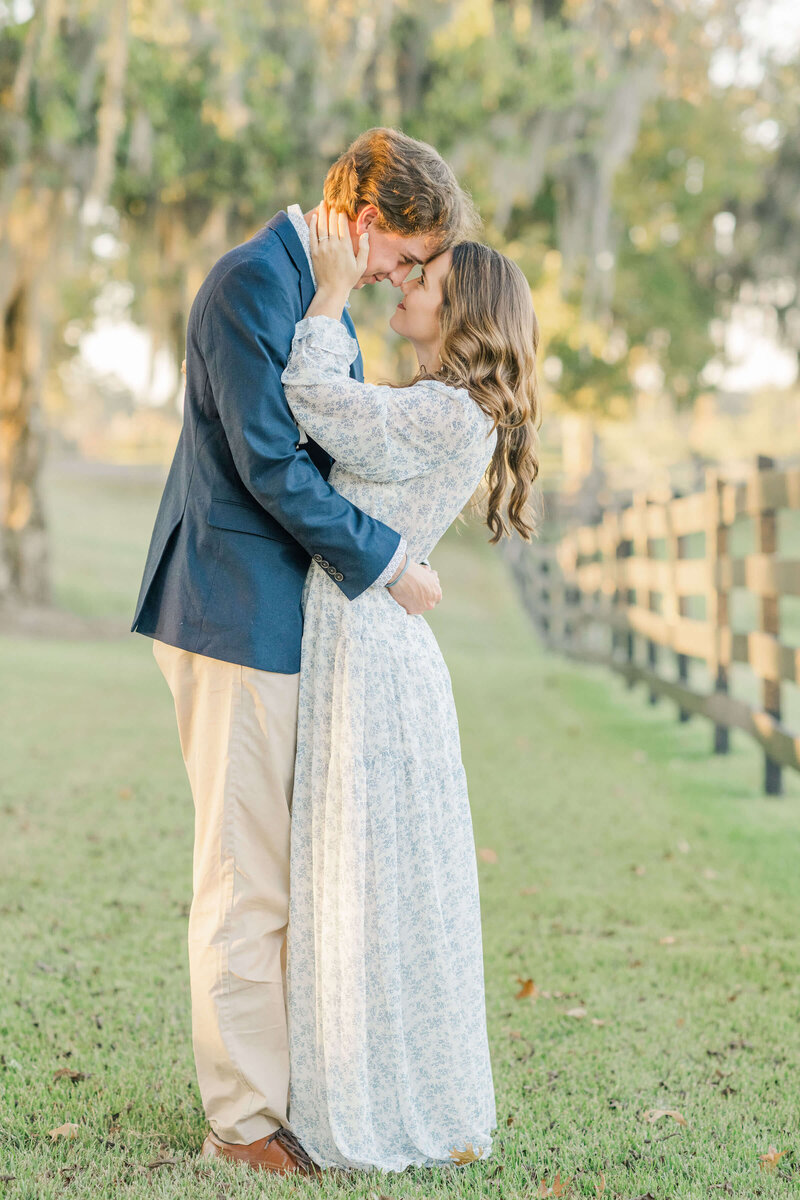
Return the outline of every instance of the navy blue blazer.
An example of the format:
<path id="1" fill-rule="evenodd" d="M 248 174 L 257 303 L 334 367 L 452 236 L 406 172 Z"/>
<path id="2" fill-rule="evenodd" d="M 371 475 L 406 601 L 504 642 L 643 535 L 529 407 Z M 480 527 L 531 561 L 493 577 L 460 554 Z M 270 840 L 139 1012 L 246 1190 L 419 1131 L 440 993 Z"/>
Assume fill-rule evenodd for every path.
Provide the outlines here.
<path id="1" fill-rule="evenodd" d="M 182 429 L 155 522 L 132 630 L 206 656 L 269 671 L 291 673 L 299 672 L 302 629 L 301 592 L 312 556 L 350 600 L 377 580 L 397 549 L 401 535 L 348 502 L 326 481 L 333 459 L 312 440 L 299 446 L 299 432 L 280 385 L 296 326 L 315 293 L 305 252 L 288 215 L 281 210 L 255 237 L 226 253 L 209 272 L 192 305 L 187 329 L 185 402 Z M 364 379 L 360 354 L 350 371 L 355 378 Z M 342 319 L 353 336 L 356 332 L 346 310 Z"/>

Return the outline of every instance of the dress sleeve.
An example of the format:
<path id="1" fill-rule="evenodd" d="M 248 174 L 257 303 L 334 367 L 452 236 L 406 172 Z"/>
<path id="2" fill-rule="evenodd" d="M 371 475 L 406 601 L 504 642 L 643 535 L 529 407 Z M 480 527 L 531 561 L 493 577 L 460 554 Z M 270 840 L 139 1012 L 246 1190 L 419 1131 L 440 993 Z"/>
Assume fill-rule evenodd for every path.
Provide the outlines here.
<path id="1" fill-rule="evenodd" d="M 474 443 L 488 438 L 492 423 L 464 389 L 453 388 L 438 381 L 423 381 L 404 388 L 363 383 L 349 377 L 349 369 L 358 352 L 358 344 L 339 321 L 324 315 L 301 319 L 296 326 L 291 353 L 282 377 L 286 398 L 298 424 L 348 471 L 361 477 L 381 481 L 399 481 L 432 472 Z"/>
<path id="2" fill-rule="evenodd" d="M 288 407 L 281 380 L 297 322 L 302 312 L 299 292 L 289 279 L 265 255 L 236 261 L 216 283 L 192 332 L 207 367 L 210 387 L 202 402 L 218 415 L 237 474 L 254 499 L 317 561 L 326 561 L 340 590 L 351 600 L 383 577 L 400 544 L 400 534 L 356 507 L 327 482 L 308 452 L 297 447 L 298 429 Z"/>

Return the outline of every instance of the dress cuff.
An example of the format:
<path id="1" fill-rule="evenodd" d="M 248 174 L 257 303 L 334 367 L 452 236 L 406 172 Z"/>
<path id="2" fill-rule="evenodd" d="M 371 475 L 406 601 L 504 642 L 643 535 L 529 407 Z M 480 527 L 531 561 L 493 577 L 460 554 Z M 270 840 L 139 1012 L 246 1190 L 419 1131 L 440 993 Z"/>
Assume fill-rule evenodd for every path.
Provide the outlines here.
<path id="1" fill-rule="evenodd" d="M 398 571 L 407 552 L 407 543 L 405 538 L 401 536 L 397 549 L 382 573 L 381 573 L 372 586 L 385 586 L 386 582 L 391 579 Z"/>
<path id="2" fill-rule="evenodd" d="M 357 358 L 359 351 L 358 342 L 351 336 L 346 327 L 341 321 L 326 315 L 319 314 L 311 317 L 305 317 L 298 321 L 295 328 L 294 341 L 299 342 L 310 338 L 317 348 L 346 354 L 351 364 Z"/>

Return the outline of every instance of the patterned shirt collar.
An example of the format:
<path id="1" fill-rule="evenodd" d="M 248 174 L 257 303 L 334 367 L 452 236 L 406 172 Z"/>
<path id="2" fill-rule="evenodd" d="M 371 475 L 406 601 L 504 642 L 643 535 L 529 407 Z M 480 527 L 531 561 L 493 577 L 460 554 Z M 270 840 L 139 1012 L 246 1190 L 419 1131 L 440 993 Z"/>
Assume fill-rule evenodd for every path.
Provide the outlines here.
<path id="1" fill-rule="evenodd" d="M 297 204 L 292 204 L 287 207 L 287 213 L 299 238 L 304 250 L 308 263 L 313 285 L 316 291 L 317 285 L 311 257 L 309 228 L 305 220 L 301 206 Z M 349 299 L 345 305 L 346 310 L 350 308 Z"/>

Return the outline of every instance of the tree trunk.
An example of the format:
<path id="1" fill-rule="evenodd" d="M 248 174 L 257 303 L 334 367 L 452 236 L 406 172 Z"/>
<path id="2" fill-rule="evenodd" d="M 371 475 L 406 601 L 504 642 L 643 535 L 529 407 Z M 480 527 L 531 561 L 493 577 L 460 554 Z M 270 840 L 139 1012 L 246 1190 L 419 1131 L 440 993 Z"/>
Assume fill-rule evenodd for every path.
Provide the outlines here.
<path id="1" fill-rule="evenodd" d="M 46 604 L 50 601 L 49 563 L 46 524 L 40 489 L 40 471 L 44 447 L 44 431 L 40 402 L 43 360 L 40 330 L 37 317 L 36 288 L 29 279 L 20 282 L 2 316 L 2 344 L 0 348 L 0 535 L 0 603 L 9 606 L 23 603 Z"/>
<path id="2" fill-rule="evenodd" d="M 115 0 L 108 11 L 103 42 L 92 39 L 77 81 L 77 110 L 86 103 L 99 60 L 106 66 L 96 126 L 96 142 L 88 153 L 85 147 L 48 146 L 44 157 L 32 157 L 30 114 L 33 83 L 36 79 L 36 106 L 43 112 L 71 62 L 68 46 L 62 63 L 58 33 L 65 10 L 64 0 L 44 0 L 32 20 L 11 89 L 2 98 L 17 154 L 0 183 L 0 605 L 47 604 L 50 600 L 48 542 L 40 479 L 46 439 L 42 398 L 58 280 L 75 252 L 76 232 L 80 227 L 67 199 L 74 192 L 83 197 L 85 225 L 96 223 L 106 203 L 114 172 L 116 148 L 123 120 L 123 103 L 128 54 L 128 0 Z M 95 1 L 94 10 L 86 12 L 90 33 L 99 13 L 108 7 Z"/>
<path id="3" fill-rule="evenodd" d="M 63 244 L 63 209 L 59 193 L 25 186 L 18 190 L 16 206 L 10 211 L 0 246 L 0 463 L 0 604 L 11 606 L 23 603 L 48 604 L 50 599 L 48 542 L 40 476 L 46 438 L 42 401 L 51 324 L 45 313 L 53 301 L 41 295 L 49 273 L 58 274 L 60 249 Z"/>

